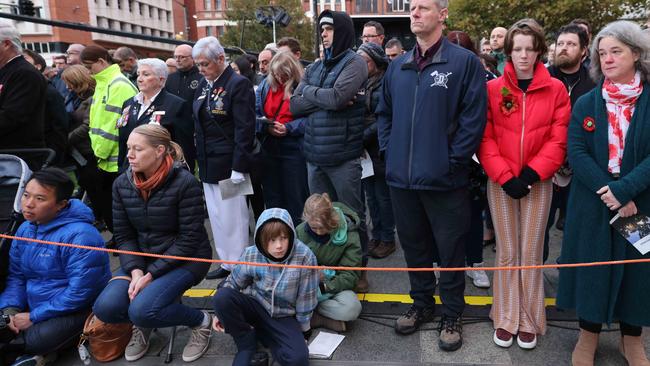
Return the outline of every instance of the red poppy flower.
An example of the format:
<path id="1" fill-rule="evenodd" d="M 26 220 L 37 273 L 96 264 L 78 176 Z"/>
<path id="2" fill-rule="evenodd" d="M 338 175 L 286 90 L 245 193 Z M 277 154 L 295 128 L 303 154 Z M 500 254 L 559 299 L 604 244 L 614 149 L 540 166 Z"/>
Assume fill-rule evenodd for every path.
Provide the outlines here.
<path id="1" fill-rule="evenodd" d="M 586 131 L 591 132 L 593 132 L 595 129 L 595 122 L 594 118 L 590 117 L 586 117 L 583 121 L 583 127 Z"/>
<path id="2" fill-rule="evenodd" d="M 511 94 L 507 94 L 502 96 L 502 100 L 500 104 L 500 109 L 503 114 L 507 116 L 518 110 L 519 106 L 517 99 Z"/>

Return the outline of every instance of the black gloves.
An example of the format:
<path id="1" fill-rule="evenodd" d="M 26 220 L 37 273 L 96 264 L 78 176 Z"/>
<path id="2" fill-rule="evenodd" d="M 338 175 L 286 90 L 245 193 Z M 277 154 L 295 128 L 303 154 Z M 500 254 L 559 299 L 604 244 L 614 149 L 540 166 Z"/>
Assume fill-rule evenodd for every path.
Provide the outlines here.
<path id="1" fill-rule="evenodd" d="M 530 191 L 527 183 L 523 181 L 523 179 L 514 177 L 509 180 L 502 185 L 502 188 L 505 192 L 507 194 L 514 199 L 520 199 L 526 196 Z"/>
<path id="2" fill-rule="evenodd" d="M 537 172 L 533 170 L 533 169 L 526 165 L 522 170 L 518 178 L 528 185 L 532 185 L 532 184 L 537 182 L 541 179 Z"/>

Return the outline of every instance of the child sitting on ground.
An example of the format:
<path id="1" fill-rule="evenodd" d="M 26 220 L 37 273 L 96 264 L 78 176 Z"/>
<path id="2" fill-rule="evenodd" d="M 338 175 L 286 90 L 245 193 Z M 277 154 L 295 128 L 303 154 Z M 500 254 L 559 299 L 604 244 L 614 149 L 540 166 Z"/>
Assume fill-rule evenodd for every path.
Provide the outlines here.
<path id="1" fill-rule="evenodd" d="M 310 195 L 305 204 L 303 214 L 303 222 L 296 229 L 298 238 L 308 246 L 316 256 L 318 265 L 330 266 L 361 267 L 362 255 L 358 230 L 359 218 L 350 208 L 339 202 L 332 203 L 327 193 Z M 345 322 L 358 319 L 362 307 L 354 290 L 359 278 L 358 271 L 343 271 L 323 270 L 319 276 L 320 284 L 319 304 L 311 320 L 311 328 L 323 327 L 339 332 L 343 332 L 347 329 Z"/>
<path id="2" fill-rule="evenodd" d="M 306 269 L 243 265 L 236 265 L 217 292 L 214 298 L 215 317 L 214 328 L 219 331 L 224 331 L 232 336 L 238 349 L 233 365 L 249 365 L 257 347 L 257 341 L 270 348 L 275 361 L 282 365 L 308 365 L 308 349 L 305 341 L 310 333 L 310 319 L 317 304 L 318 278 L 316 270 Z M 315 266 L 317 262 L 313 253 L 297 238 L 291 218 L 286 210 L 278 208 L 264 210 L 258 220 L 254 237 L 255 246 L 247 247 L 240 260 L 244 262 Z"/>

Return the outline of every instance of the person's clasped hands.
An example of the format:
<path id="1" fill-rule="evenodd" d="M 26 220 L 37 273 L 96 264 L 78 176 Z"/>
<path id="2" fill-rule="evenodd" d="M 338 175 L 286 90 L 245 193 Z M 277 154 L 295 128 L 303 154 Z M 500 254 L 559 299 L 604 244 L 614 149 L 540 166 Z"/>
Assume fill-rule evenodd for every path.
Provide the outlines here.
<path id="1" fill-rule="evenodd" d="M 637 208 L 634 202 L 629 200 L 628 204 L 622 205 L 614 195 L 609 186 L 608 185 L 601 188 L 596 192 L 600 197 L 603 202 L 609 209 L 613 211 L 618 210 L 619 215 L 622 217 L 628 217 L 634 215 L 638 212 Z"/>

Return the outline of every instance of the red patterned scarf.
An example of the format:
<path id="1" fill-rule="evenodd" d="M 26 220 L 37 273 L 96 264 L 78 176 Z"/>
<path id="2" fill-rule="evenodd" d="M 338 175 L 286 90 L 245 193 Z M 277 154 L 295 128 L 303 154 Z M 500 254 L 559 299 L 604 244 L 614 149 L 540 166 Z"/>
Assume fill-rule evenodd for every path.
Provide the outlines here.
<path id="1" fill-rule="evenodd" d="M 643 85 L 640 78 L 640 73 L 636 72 L 634 79 L 629 84 L 619 84 L 606 79 L 603 84 L 602 91 L 602 96 L 605 101 L 606 105 L 608 121 L 608 133 L 609 153 L 608 172 L 615 174 L 619 174 L 622 161 L 625 144 L 625 139 L 635 108 L 636 102 L 643 90 Z"/>

